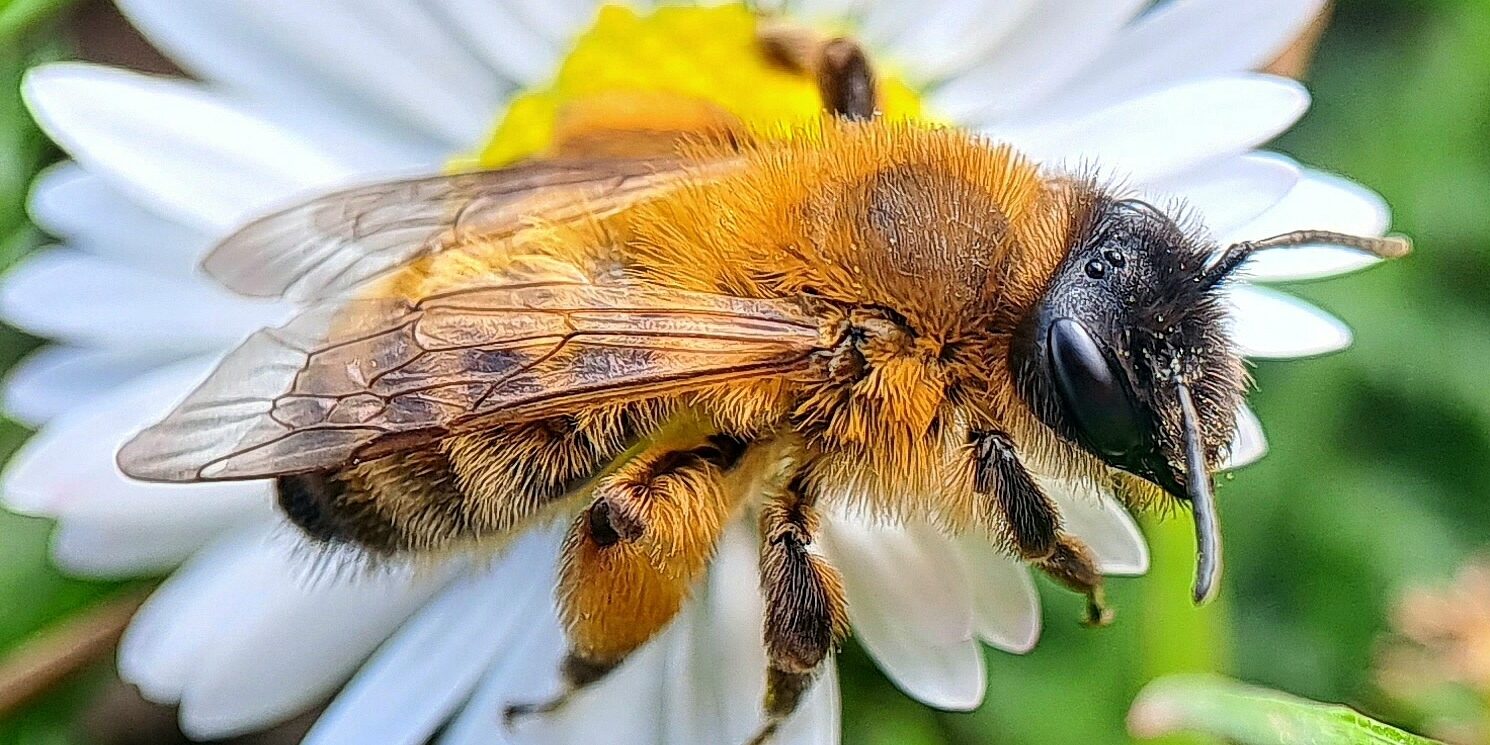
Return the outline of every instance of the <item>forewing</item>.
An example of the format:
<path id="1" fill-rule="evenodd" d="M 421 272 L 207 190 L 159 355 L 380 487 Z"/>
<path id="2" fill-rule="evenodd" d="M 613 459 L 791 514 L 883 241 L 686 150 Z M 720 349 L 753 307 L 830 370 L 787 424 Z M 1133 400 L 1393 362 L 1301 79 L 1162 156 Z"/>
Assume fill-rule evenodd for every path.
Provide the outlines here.
<path id="1" fill-rule="evenodd" d="M 333 193 L 255 220 L 226 239 L 204 261 L 205 270 L 234 291 L 251 296 L 277 297 L 304 302 L 342 295 L 417 258 L 474 237 L 499 238 L 535 221 L 562 223 L 612 214 L 642 200 L 676 188 L 684 176 L 706 180 L 739 166 L 735 160 L 686 165 L 675 157 L 649 159 L 535 162 L 499 170 L 437 176 L 369 185 Z"/>
<path id="2" fill-rule="evenodd" d="M 389 298 L 314 307 L 284 328 L 261 331 L 226 358 L 217 371 L 162 422 L 142 432 L 119 453 L 124 472 L 146 480 L 185 481 L 256 478 L 330 468 L 415 447 L 447 435 L 509 421 L 540 418 L 595 404 L 680 392 L 715 383 L 788 374 L 803 367 L 819 342 L 816 322 L 786 303 L 636 286 L 606 286 L 561 280 L 461 288 L 411 304 Z"/>

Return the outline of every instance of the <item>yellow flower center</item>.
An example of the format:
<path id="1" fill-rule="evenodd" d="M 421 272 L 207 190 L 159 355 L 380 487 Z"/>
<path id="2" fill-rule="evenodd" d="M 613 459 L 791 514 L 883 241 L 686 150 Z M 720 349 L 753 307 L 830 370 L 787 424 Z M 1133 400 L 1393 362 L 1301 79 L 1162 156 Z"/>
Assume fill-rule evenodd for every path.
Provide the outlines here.
<path id="1" fill-rule="evenodd" d="M 823 106 L 816 83 L 807 76 L 784 69 L 764 56 L 757 34 L 760 16 L 740 3 L 713 7 L 665 6 L 641 15 L 629 7 L 610 5 L 600 8 L 593 26 L 578 36 L 550 85 L 518 94 L 484 146 L 456 166 L 492 168 L 546 153 L 554 140 L 562 112 L 582 103 L 626 97 L 644 101 L 692 101 L 736 117 L 750 132 L 783 132 L 821 116 Z M 884 116 L 895 118 L 921 117 L 921 97 L 880 62 L 876 71 Z"/>

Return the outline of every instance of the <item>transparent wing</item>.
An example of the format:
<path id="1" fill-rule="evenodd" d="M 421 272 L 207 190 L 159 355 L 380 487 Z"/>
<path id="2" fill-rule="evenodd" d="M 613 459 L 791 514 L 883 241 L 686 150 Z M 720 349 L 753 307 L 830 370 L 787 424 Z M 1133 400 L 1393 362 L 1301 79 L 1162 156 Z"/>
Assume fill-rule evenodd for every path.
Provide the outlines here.
<path id="1" fill-rule="evenodd" d="M 786 303 L 647 287 L 602 285 L 561 279 L 461 288 L 412 303 L 390 298 L 315 306 L 283 328 L 261 331 L 226 358 L 217 371 L 162 422 L 144 431 L 122 449 L 118 460 L 125 473 L 147 480 L 182 481 L 256 478 L 322 469 L 412 448 L 449 434 L 508 421 L 543 417 L 592 404 L 679 392 L 714 383 L 786 374 L 803 367 L 818 344 L 817 323 Z"/>
<path id="2" fill-rule="evenodd" d="M 429 177 L 370 185 L 333 193 L 255 220 L 224 240 L 204 261 L 206 271 L 233 290 L 249 296 L 280 297 L 303 303 L 344 294 L 413 260 L 476 236 L 498 238 L 536 220 L 559 223 L 612 214 L 638 201 L 674 189 L 684 175 L 707 179 L 738 166 L 733 160 L 692 166 L 672 157 L 650 159 L 537 162 L 499 170 Z"/>

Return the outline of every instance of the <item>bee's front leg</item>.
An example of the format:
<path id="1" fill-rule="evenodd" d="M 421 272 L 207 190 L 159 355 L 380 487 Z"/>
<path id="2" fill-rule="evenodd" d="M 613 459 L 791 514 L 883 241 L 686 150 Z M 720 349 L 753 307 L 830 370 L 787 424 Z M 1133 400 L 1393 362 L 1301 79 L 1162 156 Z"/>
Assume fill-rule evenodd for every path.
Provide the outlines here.
<path id="1" fill-rule="evenodd" d="M 767 686 L 764 703 L 765 725 L 749 742 L 754 745 L 767 742 L 786 719 L 796 710 L 828 654 L 842 642 L 848 631 L 846 601 L 840 574 L 826 560 L 808 550 L 818 532 L 820 518 L 800 478 L 792 480 L 784 492 L 766 504 L 761 513 L 762 546 L 760 576 L 765 605 L 764 638 L 768 661 Z"/>
<path id="2" fill-rule="evenodd" d="M 1105 604 L 1102 575 L 1097 568 L 1093 554 L 1083 542 L 1062 530 L 1061 516 L 1055 504 L 1039 487 L 1018 457 L 1011 440 L 1002 432 L 973 432 L 970 437 L 974 463 L 974 490 L 987 498 L 982 516 L 984 523 L 1004 534 L 1021 557 L 1061 583 L 1087 597 L 1086 623 L 1095 627 L 1111 622 L 1112 614 Z"/>
<path id="3" fill-rule="evenodd" d="M 687 438 L 665 437 L 655 440 L 597 483 L 594 501 L 572 524 L 562 549 L 557 590 L 558 611 L 570 645 L 562 667 L 564 689 L 549 701 L 509 706 L 506 714 L 509 724 L 519 717 L 556 710 L 585 687 L 598 682 L 668 624 L 690 595 L 694 583 L 712 558 L 720 535 L 742 494 L 728 483 L 727 476 L 744 454 L 748 443 L 725 435 Z"/>

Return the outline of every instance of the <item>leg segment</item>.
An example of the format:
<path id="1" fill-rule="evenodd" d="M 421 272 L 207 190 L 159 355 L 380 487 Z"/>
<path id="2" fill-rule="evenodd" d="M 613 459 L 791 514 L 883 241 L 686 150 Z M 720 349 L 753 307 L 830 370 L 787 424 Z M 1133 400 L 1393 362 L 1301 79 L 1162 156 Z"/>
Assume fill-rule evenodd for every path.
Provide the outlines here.
<path id="1" fill-rule="evenodd" d="M 775 62 L 789 70 L 814 77 L 817 82 L 824 108 L 834 115 L 853 120 L 866 120 L 875 116 L 878 106 L 876 85 L 872 67 L 863 49 L 854 41 L 845 37 L 822 38 L 807 30 L 794 27 L 776 26 L 766 28 L 760 35 L 762 45 Z"/>
<path id="2" fill-rule="evenodd" d="M 848 631 L 846 602 L 840 574 L 821 557 L 807 551 L 819 528 L 819 519 L 810 496 L 799 478 L 793 480 L 783 493 L 764 506 L 760 518 L 762 535 L 761 580 L 765 604 L 764 639 L 768 660 L 767 683 L 764 705 L 766 721 L 760 732 L 749 742 L 753 745 L 767 742 L 800 703 L 826 656 L 842 642 Z"/>
<path id="3" fill-rule="evenodd" d="M 570 646 L 563 668 L 565 690 L 551 701 L 509 707 L 508 718 L 555 710 L 584 687 L 600 680 L 669 623 L 690 595 L 693 584 L 711 560 L 719 537 L 743 494 L 728 478 L 748 447 L 744 441 L 721 435 L 681 439 L 661 437 L 604 478 L 596 487 L 594 501 L 572 524 L 563 548 L 557 588 L 558 609 Z"/>
<path id="4" fill-rule="evenodd" d="M 1097 626 L 1106 625 L 1111 619 L 1111 613 L 1104 603 L 1103 580 L 1090 549 L 1078 539 L 1061 530 L 1061 517 L 1053 501 L 1044 494 L 1019 459 L 1009 438 L 1001 432 L 975 432 L 970 437 L 974 460 L 973 485 L 976 493 L 988 497 L 983 516 L 984 522 L 1002 532 L 1021 557 L 1063 584 L 1087 597 L 1086 624 Z"/>

